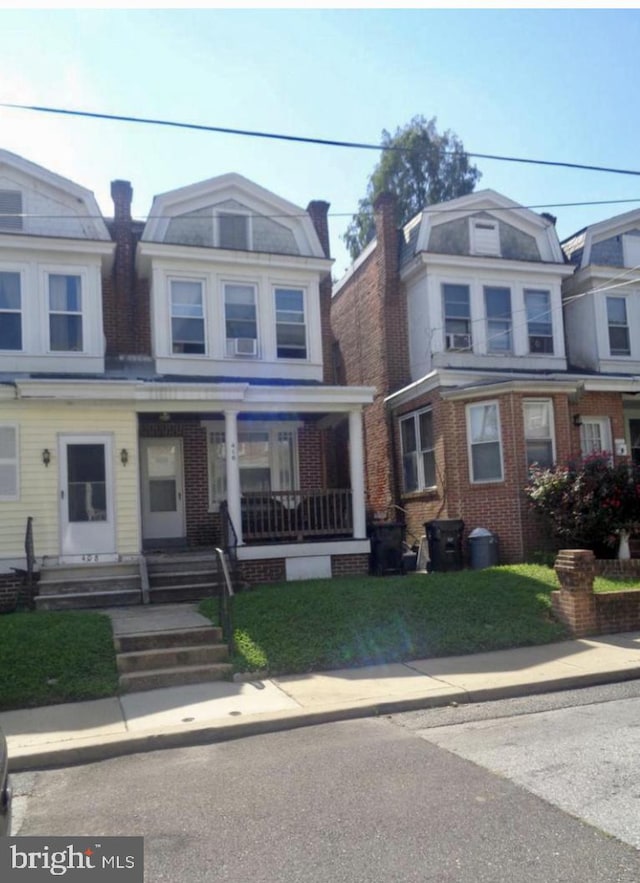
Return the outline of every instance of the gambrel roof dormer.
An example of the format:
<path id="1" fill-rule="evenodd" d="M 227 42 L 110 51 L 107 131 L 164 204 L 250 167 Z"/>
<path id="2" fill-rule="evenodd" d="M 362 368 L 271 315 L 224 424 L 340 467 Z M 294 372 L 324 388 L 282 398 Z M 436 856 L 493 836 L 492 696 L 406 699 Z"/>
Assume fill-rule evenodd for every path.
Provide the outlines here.
<path id="1" fill-rule="evenodd" d="M 141 241 L 184 246 L 323 258 L 324 254 L 314 227 L 307 212 L 236 173 L 230 173 L 156 196 Z"/>
<path id="2" fill-rule="evenodd" d="M 640 266 L 640 209 L 636 209 L 586 227 L 563 242 L 562 247 L 569 261 L 580 269 L 590 265 L 635 268 Z"/>
<path id="3" fill-rule="evenodd" d="M 564 259 L 553 222 L 492 190 L 486 189 L 443 203 L 428 206 L 403 228 L 402 264 L 407 264 L 420 252 L 454 256 L 557 263 L 563 263 Z"/>
<path id="4" fill-rule="evenodd" d="M 93 193 L 76 183 L 6 150 L 0 150 L 0 235 L 6 234 L 109 242 L 111 238 Z"/>

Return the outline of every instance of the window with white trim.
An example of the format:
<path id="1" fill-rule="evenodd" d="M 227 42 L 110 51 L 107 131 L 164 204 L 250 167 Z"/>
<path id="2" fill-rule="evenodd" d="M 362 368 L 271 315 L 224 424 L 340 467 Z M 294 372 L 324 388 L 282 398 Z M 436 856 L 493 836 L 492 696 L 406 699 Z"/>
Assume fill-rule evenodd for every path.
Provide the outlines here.
<path id="1" fill-rule="evenodd" d="M 472 346 L 472 337 L 470 303 L 470 290 L 468 285 L 444 283 L 442 287 L 445 334 L 445 350 L 470 350 Z"/>
<path id="2" fill-rule="evenodd" d="M 307 359 L 307 350 L 304 299 L 304 292 L 299 289 L 277 287 L 275 291 L 277 357 L 285 359 Z"/>
<path id="3" fill-rule="evenodd" d="M 580 416 L 580 439 L 581 453 L 583 457 L 596 453 L 605 452 L 612 453 L 612 439 L 610 419 L 605 417 Z"/>
<path id="4" fill-rule="evenodd" d="M 49 349 L 53 352 L 83 352 L 83 325 L 82 280 L 80 275 L 48 273 L 49 338 Z"/>
<path id="5" fill-rule="evenodd" d="M 467 434 L 471 482 L 478 483 L 503 480 L 503 472 L 501 434 L 498 403 L 494 401 L 467 405 Z"/>
<path id="6" fill-rule="evenodd" d="M 248 215 L 239 213 L 225 212 L 220 212 L 216 214 L 217 224 L 217 243 L 219 248 L 238 250 L 248 250 L 251 248 L 250 219 Z"/>
<path id="7" fill-rule="evenodd" d="M 5 230 L 23 230 L 23 225 L 22 193 L 18 191 L 4 189 L 0 189 L 0 229 Z"/>
<path id="8" fill-rule="evenodd" d="M 298 481 L 297 454 L 297 429 L 279 424 L 245 429 L 239 426 L 237 456 L 240 475 L 240 489 L 243 496 L 274 491 L 291 491 L 297 489 Z M 208 434 L 209 490 L 210 508 L 216 508 L 220 502 L 226 498 L 226 455 L 225 432 L 222 428 L 210 430 Z"/>
<path id="9" fill-rule="evenodd" d="M 625 297 L 608 296 L 606 299 L 609 345 L 611 356 L 630 356 L 630 346 L 629 329 L 627 315 L 627 302 Z"/>
<path id="10" fill-rule="evenodd" d="M 484 292 L 487 327 L 487 350 L 491 353 L 509 353 L 512 349 L 512 327 L 511 292 L 509 288 L 493 286 L 484 286 Z"/>
<path id="11" fill-rule="evenodd" d="M 528 399 L 523 401 L 524 432 L 527 466 L 535 464 L 543 468 L 550 468 L 555 463 L 555 448 L 552 400 L 533 400 Z"/>
<path id="12" fill-rule="evenodd" d="M 0 351 L 22 351 L 22 315 L 21 292 L 21 276 L 20 272 L 0 271 Z"/>
<path id="13" fill-rule="evenodd" d="M 553 354 L 554 350 L 550 291 L 544 290 L 524 289 L 524 296 L 527 321 L 527 329 L 530 354 Z"/>
<path id="14" fill-rule="evenodd" d="M 171 349 L 174 354 L 204 354 L 206 350 L 205 341 L 205 333 L 203 283 L 197 280 L 188 280 L 170 279 Z"/>
<path id="15" fill-rule="evenodd" d="M 256 297 L 256 286 L 251 284 L 225 283 L 224 288 L 226 350 L 227 356 L 237 356 L 241 357 L 256 356 L 258 352 L 258 333 Z"/>
<path id="16" fill-rule="evenodd" d="M 402 449 L 403 477 L 403 484 L 405 492 L 410 492 L 436 487 L 436 474 L 433 427 L 433 414 L 430 408 L 405 417 L 400 420 L 400 430 Z"/>
<path id="17" fill-rule="evenodd" d="M 19 499 L 19 473 L 18 450 L 18 430 L 16 425 L 0 425 L 0 500 L 14 501 Z"/>
<path id="18" fill-rule="evenodd" d="M 470 241 L 472 254 L 492 256 L 500 256 L 500 251 L 499 225 L 497 221 L 480 218 L 472 218 L 470 221 Z"/>

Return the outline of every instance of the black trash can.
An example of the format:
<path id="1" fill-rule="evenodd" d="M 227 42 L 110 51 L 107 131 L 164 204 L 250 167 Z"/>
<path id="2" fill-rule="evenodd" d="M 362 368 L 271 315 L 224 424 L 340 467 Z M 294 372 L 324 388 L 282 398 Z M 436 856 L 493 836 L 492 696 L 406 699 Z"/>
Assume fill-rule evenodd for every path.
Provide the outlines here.
<path id="1" fill-rule="evenodd" d="M 370 569 L 373 574 L 380 575 L 387 573 L 404 573 L 403 559 L 404 547 L 403 543 L 404 537 L 404 524 L 397 522 L 382 522 L 370 525 L 368 531 L 371 542 L 371 550 Z"/>
<path id="2" fill-rule="evenodd" d="M 435 571 L 453 571 L 462 569 L 463 565 L 462 540 L 464 521 L 459 519 L 446 519 L 444 520 L 436 520 L 425 523 L 425 530 L 428 540 L 431 569 Z"/>
<path id="3" fill-rule="evenodd" d="M 484 528 L 476 528 L 469 535 L 470 561 L 470 565 L 472 569 L 481 569 L 499 564 L 499 556 L 498 537 L 488 529 Z"/>

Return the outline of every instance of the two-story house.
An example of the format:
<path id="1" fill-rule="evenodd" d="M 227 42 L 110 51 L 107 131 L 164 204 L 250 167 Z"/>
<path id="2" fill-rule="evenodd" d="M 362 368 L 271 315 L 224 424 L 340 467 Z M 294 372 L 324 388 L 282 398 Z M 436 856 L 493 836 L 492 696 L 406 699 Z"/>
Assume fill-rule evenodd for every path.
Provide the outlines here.
<path id="1" fill-rule="evenodd" d="M 372 389 L 329 384 L 331 345 L 329 324 L 330 272 L 326 203 L 312 202 L 306 211 L 233 173 L 157 196 L 145 224 L 131 220 L 131 184 L 113 181 L 114 219 L 105 221 L 91 192 L 9 152 L 0 151 L 0 561 L 5 571 L 24 563 L 25 522 L 33 518 L 35 554 L 44 565 L 135 561 L 148 550 L 212 548 L 234 538 L 240 570 L 249 582 L 365 571 L 368 565 L 365 514 L 362 409 L 372 398 Z M 338 462 L 331 435 L 337 429 L 349 438 L 347 463 Z"/>
<path id="2" fill-rule="evenodd" d="M 411 534 L 421 536 L 426 522 L 435 519 L 463 519 L 467 531 L 482 526 L 498 535 L 502 562 L 523 560 L 543 542 L 522 492 L 531 464 L 550 465 L 597 448 L 624 452 L 622 412 L 605 381 L 570 366 L 565 349 L 562 291 L 574 271 L 563 255 L 552 218 L 532 212 L 489 189 L 441 204 L 429 206 L 399 231 L 394 224 L 394 200 L 385 194 L 376 201 L 376 236 L 333 291 L 332 326 L 338 343 L 342 379 L 347 383 L 374 382 L 378 393 L 365 415 L 366 462 L 368 506 L 372 517 L 398 517 L 401 509 Z M 593 435 L 595 425 L 604 427 L 601 438 Z"/>

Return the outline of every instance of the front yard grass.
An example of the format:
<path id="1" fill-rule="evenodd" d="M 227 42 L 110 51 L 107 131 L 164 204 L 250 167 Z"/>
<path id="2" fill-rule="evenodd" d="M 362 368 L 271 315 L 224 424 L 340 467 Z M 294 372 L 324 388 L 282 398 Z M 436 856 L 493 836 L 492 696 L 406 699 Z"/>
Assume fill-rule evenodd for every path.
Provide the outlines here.
<path id="1" fill-rule="evenodd" d="M 40 612 L 11 612 L 0 617 L 0 710 L 28 707 L 111 696 L 117 694 L 118 682 L 110 619 L 98 613 L 75 612 Z"/>
<path id="2" fill-rule="evenodd" d="M 606 593 L 623 591 L 640 590 L 640 581 L 636 578 L 618 578 L 597 576 L 594 581 L 594 592 L 599 593 Z"/>
<path id="3" fill-rule="evenodd" d="M 558 585 L 553 570 L 539 565 L 516 565 L 481 570 L 385 577 L 355 577 L 268 585 L 236 595 L 234 612 L 236 655 L 234 661 L 237 671 L 265 671 L 272 675 L 297 673 L 419 658 L 471 653 L 552 642 L 567 637 L 566 629 L 551 618 L 550 593 Z M 215 619 L 216 601 L 203 602 L 201 610 Z"/>

